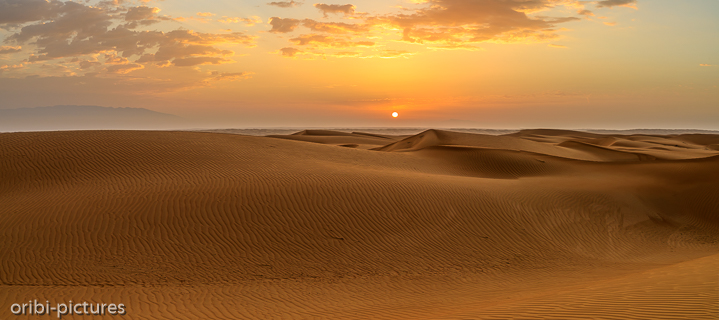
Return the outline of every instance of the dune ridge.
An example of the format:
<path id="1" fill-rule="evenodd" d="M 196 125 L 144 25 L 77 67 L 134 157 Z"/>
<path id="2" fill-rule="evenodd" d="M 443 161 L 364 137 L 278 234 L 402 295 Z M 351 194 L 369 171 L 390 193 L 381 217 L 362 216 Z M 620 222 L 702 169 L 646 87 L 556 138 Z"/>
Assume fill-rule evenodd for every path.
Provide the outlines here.
<path id="1" fill-rule="evenodd" d="M 527 130 L 499 137 L 428 129 L 414 137 L 308 130 L 293 135 L 260 137 L 212 133 L 142 131 L 0 133 L 0 316 L 8 315 L 9 304 L 35 297 L 128 301 L 128 318 L 228 319 L 247 318 L 354 318 L 419 319 L 535 317 L 568 318 L 595 317 L 641 319 L 662 313 L 680 315 L 690 311 L 699 319 L 710 318 L 717 291 L 716 265 L 719 252 L 719 152 L 711 148 L 719 139 L 703 135 L 604 135 L 552 130 Z M 663 303 L 636 309 L 649 298 Z"/>

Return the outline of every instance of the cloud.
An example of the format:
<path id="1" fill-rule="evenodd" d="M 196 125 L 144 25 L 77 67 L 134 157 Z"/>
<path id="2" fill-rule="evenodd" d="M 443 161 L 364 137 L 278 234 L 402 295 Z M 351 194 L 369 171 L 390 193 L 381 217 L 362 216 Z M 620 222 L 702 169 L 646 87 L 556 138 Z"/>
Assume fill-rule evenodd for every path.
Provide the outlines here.
<path id="1" fill-rule="evenodd" d="M 615 26 L 618 24 L 615 22 L 604 22 L 602 23 L 608 26 Z"/>
<path id="2" fill-rule="evenodd" d="M 113 65 L 106 68 L 107 72 L 112 73 L 122 74 L 126 74 L 135 70 L 143 69 L 144 67 L 143 65 L 135 63 L 127 63 L 129 64 L 125 64 Z"/>
<path id="3" fill-rule="evenodd" d="M 307 59 L 325 59 L 329 57 L 338 58 L 360 58 L 364 59 L 375 58 L 382 58 L 386 59 L 395 58 L 407 58 L 417 53 L 401 50 L 392 50 L 388 49 L 380 50 L 373 50 L 368 52 L 348 51 L 343 50 L 339 51 L 333 51 L 318 50 L 315 48 L 308 50 L 302 50 L 291 47 L 286 47 L 277 51 L 276 53 L 288 58 L 296 58 L 301 55 Z M 336 49 L 337 47 L 330 46 L 331 49 Z"/>
<path id="4" fill-rule="evenodd" d="M 540 17 L 530 18 L 523 10 L 539 11 L 543 9 L 554 8 L 558 1 L 546 0 L 523 1 L 519 0 L 495 1 L 452 0 L 430 0 L 425 6 L 410 14 L 400 14 L 371 18 L 375 24 L 385 25 L 402 30 L 402 40 L 411 43 L 443 43 L 447 45 L 486 42 L 513 42 L 544 41 L 557 38 L 555 24 L 579 20 L 575 17 L 545 18 Z M 564 5 L 574 7 L 574 1 L 563 1 Z"/>
<path id="5" fill-rule="evenodd" d="M 269 20 L 269 23 L 272 27 L 269 32 L 278 33 L 286 33 L 291 32 L 297 28 L 300 24 L 300 20 L 288 18 L 271 17 Z"/>
<path id="6" fill-rule="evenodd" d="M 210 17 L 215 16 L 215 14 L 208 12 L 197 12 L 196 15 L 200 17 Z"/>
<path id="7" fill-rule="evenodd" d="M 112 54 L 105 54 L 104 57 L 104 63 L 107 64 L 128 64 L 129 60 L 126 58 L 122 57 Z"/>
<path id="8" fill-rule="evenodd" d="M 219 34 L 211 34 L 199 33 L 186 30 L 177 30 L 167 33 L 161 33 L 156 43 L 160 45 L 155 53 L 145 53 L 137 62 L 156 62 L 163 64 L 170 62 L 176 66 L 191 66 L 207 64 L 214 64 L 227 63 L 232 61 L 223 57 L 233 55 L 235 52 L 228 50 L 222 50 L 212 46 L 212 44 L 225 43 L 240 43 L 250 41 L 247 36 L 241 33 Z"/>
<path id="9" fill-rule="evenodd" d="M 304 3 L 302 2 L 296 2 L 292 0 L 293 1 L 287 1 L 271 2 L 267 3 L 268 5 L 275 6 L 283 8 L 288 8 L 302 5 Z"/>
<path id="10" fill-rule="evenodd" d="M 173 65 L 178 66 L 184 67 L 202 65 L 206 65 L 210 64 L 214 65 L 233 62 L 231 60 L 220 57 L 211 57 L 203 56 L 201 57 L 195 57 L 177 58 L 172 61 Z"/>
<path id="11" fill-rule="evenodd" d="M 541 16 L 534 13 L 564 7 L 585 16 L 594 15 L 591 11 L 583 9 L 587 1 L 571 0 L 428 0 L 416 1 L 413 9 L 405 9 L 398 13 L 371 15 L 367 14 L 357 15 L 355 5 L 334 5 L 318 3 L 314 5 L 326 17 L 332 14 L 350 15 L 361 23 L 322 22 L 311 19 L 283 19 L 275 16 L 269 20 L 272 25 L 271 33 L 287 33 L 302 27 L 310 29 L 313 33 L 289 39 L 293 45 L 321 47 L 350 47 L 358 43 L 371 43 L 375 46 L 383 45 L 392 40 L 415 44 L 421 44 L 428 49 L 447 49 L 480 50 L 476 45 L 483 42 L 510 43 L 547 42 L 559 38 L 560 24 L 582 20 L 575 16 Z M 329 56 L 335 56 L 333 52 L 324 52 Z M 336 35 L 348 35 L 337 39 Z M 311 54 L 323 54 L 318 51 Z"/>
<path id="12" fill-rule="evenodd" d="M 159 8 L 143 6 L 134 7 L 129 9 L 125 16 L 125 21 L 131 21 L 146 20 L 153 19 L 160 10 Z"/>
<path id="13" fill-rule="evenodd" d="M 112 24 L 112 17 L 101 8 L 84 6 L 84 5 L 72 2 L 67 2 L 59 9 L 61 10 L 52 21 L 46 22 L 39 22 L 22 27 L 20 32 L 12 35 L 6 40 L 22 43 L 37 37 L 39 46 L 44 46 L 59 40 L 64 41 L 70 38 L 76 38 L 80 40 L 102 35 L 107 32 L 108 27 Z"/>
<path id="14" fill-rule="evenodd" d="M 235 81 L 247 79 L 251 78 L 254 73 L 250 72 L 244 72 L 230 73 L 214 71 L 211 74 L 211 78 L 208 79 L 208 81 L 223 81 L 221 80 L 230 81 Z"/>
<path id="15" fill-rule="evenodd" d="M 66 4 L 59 1 L 33 0 L 0 0 L 0 25 L 5 24 L 19 24 L 41 20 L 48 20 L 57 17 L 63 10 Z"/>
<path id="16" fill-rule="evenodd" d="M 326 19 L 329 14 L 344 14 L 345 16 L 349 16 L 353 15 L 355 10 L 355 6 L 351 4 L 340 5 L 332 4 L 318 4 L 320 3 L 314 5 L 314 7 L 321 11 Z"/>
<path id="17" fill-rule="evenodd" d="M 75 71 L 71 68 L 65 65 L 52 64 L 48 64 L 44 63 L 40 64 L 38 68 L 46 71 L 56 75 L 61 75 L 64 77 L 76 76 L 77 75 Z"/>
<path id="18" fill-rule="evenodd" d="M 408 51 L 402 50 L 384 50 L 373 56 L 366 56 L 366 58 L 376 57 L 383 58 L 398 58 L 402 57 L 406 58 L 409 56 L 413 55 L 414 53 Z"/>
<path id="19" fill-rule="evenodd" d="M 576 0 L 531 0 L 529 1 L 514 1 L 513 10 L 524 13 L 528 14 L 546 11 L 558 6 L 562 6 L 575 9 L 580 10 L 584 9 L 584 1 Z"/>
<path id="20" fill-rule="evenodd" d="M 333 53 L 333 56 L 338 57 L 357 57 L 361 55 L 359 52 L 353 52 L 341 51 L 343 52 L 339 52 Z"/>
<path id="21" fill-rule="evenodd" d="M 231 23 L 243 23 L 247 26 L 253 26 L 256 24 L 262 23 L 262 21 L 260 17 L 254 16 L 249 18 L 231 17 L 223 16 L 222 19 L 216 20 L 219 22 L 228 24 Z"/>
<path id="22" fill-rule="evenodd" d="M 146 69 L 152 69 L 156 74 L 168 66 L 177 72 L 164 71 L 174 75 L 162 81 L 174 81 L 179 74 L 193 75 L 206 81 L 206 74 L 197 74 L 191 67 L 203 65 L 215 65 L 235 62 L 228 57 L 234 56 L 234 51 L 219 47 L 225 45 L 254 47 L 257 37 L 240 32 L 216 33 L 205 33 L 182 29 L 167 31 L 141 30 L 141 27 L 174 19 L 158 15 L 160 8 L 145 6 L 125 6 L 122 1 L 102 2 L 92 5 L 76 2 L 21 0 L 0 0 L 0 28 L 7 30 L 4 42 L 9 45 L 0 46 L 0 54 L 15 53 L 14 58 L 19 58 L 25 64 L 22 68 L 6 65 L 2 70 L 4 76 L 22 77 L 31 75 L 42 76 L 52 75 L 98 77 L 115 77 Z M 227 74 L 217 79 L 231 79 L 240 76 Z M 176 86 L 183 87 L 195 86 L 198 82 L 186 81 L 195 84 Z M 132 79 L 127 76 L 122 76 L 117 79 Z M 205 17 L 209 14 L 199 14 Z"/>
<path id="23" fill-rule="evenodd" d="M 302 20 L 302 25 L 308 28 L 313 31 L 318 32 L 324 32 L 332 34 L 359 33 L 364 33 L 369 32 L 370 26 L 366 24 L 351 24 L 339 22 L 320 22 L 310 19 Z"/>
<path id="24" fill-rule="evenodd" d="M 9 38 L 22 43 L 36 37 L 40 55 L 32 55 L 29 60 L 34 61 L 47 60 L 91 54 L 109 51 L 115 51 L 124 56 L 143 55 L 144 61 L 152 61 L 169 60 L 191 55 L 229 55 L 231 51 L 217 49 L 212 45 L 224 43 L 233 43 L 254 46 L 254 37 L 249 36 L 238 32 L 226 34 L 216 34 L 202 33 L 186 30 L 176 30 L 168 32 L 152 31 L 141 32 L 119 27 L 114 29 L 99 33 L 91 37 L 77 39 L 81 36 L 69 34 L 58 34 L 58 30 L 50 30 L 46 32 L 34 32 L 29 35 L 25 34 L 25 28 L 17 37 L 13 36 Z M 144 53 L 157 47 L 157 52 L 153 54 Z M 147 60 L 147 55 L 154 56 L 155 60 Z"/>
<path id="25" fill-rule="evenodd" d="M 0 46 L 0 54 L 5 54 L 14 53 L 22 51 L 22 47 L 20 46 Z"/>
<path id="26" fill-rule="evenodd" d="M 604 0 L 602 1 L 598 1 L 597 4 L 597 8 L 604 8 L 602 7 L 611 8 L 617 6 L 623 7 L 627 7 L 635 9 L 637 9 L 636 5 L 637 1 L 638 0 Z"/>
<path id="27" fill-rule="evenodd" d="M 150 50 L 157 49 L 158 54 L 170 51 L 181 52 L 178 50 L 192 51 L 191 55 L 196 55 L 197 48 L 202 47 L 203 54 L 218 54 L 227 55 L 227 53 L 216 50 L 212 45 L 222 43 L 235 43 L 253 47 L 255 37 L 238 32 L 226 34 L 199 33 L 188 30 L 176 30 L 168 32 L 154 31 L 140 31 L 132 30 L 138 26 L 134 22 L 153 18 L 160 9 L 140 6 L 129 8 L 123 16 L 123 21 L 131 21 L 127 24 L 121 24 L 111 29 L 109 27 L 117 21 L 114 15 L 99 7 L 91 7 L 76 3 L 66 2 L 61 9 L 61 13 L 51 21 L 40 21 L 23 26 L 20 30 L 7 38 L 6 42 L 22 44 L 33 40 L 39 50 L 29 57 L 29 61 L 48 60 L 115 51 L 126 57 L 134 55 L 141 55 Z M 182 53 L 172 54 L 172 58 L 183 58 Z"/>
<path id="28" fill-rule="evenodd" d="M 92 68 L 96 66 L 98 66 L 102 65 L 102 63 L 98 61 L 82 60 L 81 61 L 77 61 L 79 66 L 81 70 L 84 70 Z"/>
<path id="29" fill-rule="evenodd" d="M 282 56 L 289 57 L 295 57 L 297 54 L 302 52 L 301 50 L 294 48 L 290 47 L 280 48 L 279 52 Z"/>
<path id="30" fill-rule="evenodd" d="M 450 45 L 436 45 L 429 47 L 428 48 L 428 49 L 433 50 L 457 50 L 478 51 L 483 50 L 485 49 L 469 44 L 452 44 Z"/>
<path id="31" fill-rule="evenodd" d="M 712 67 L 717 65 L 705 64 L 700 64 L 700 66 L 705 67 Z"/>
<path id="32" fill-rule="evenodd" d="M 7 71 L 10 71 L 22 69 L 26 66 L 22 64 L 18 64 L 16 65 L 0 65 L 0 75 Z"/>
<path id="33" fill-rule="evenodd" d="M 366 41 L 359 41 L 355 42 L 337 38 L 331 36 L 327 36 L 318 34 L 305 34 L 298 37 L 290 39 L 290 41 L 297 45 L 305 46 L 308 45 L 330 47 L 368 47 L 376 45 L 374 42 Z"/>

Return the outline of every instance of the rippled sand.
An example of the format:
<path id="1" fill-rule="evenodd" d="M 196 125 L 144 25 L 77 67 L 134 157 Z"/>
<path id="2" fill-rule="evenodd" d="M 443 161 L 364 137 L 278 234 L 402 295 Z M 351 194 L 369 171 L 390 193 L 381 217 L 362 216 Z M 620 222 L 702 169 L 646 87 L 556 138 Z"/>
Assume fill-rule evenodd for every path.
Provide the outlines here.
<path id="1" fill-rule="evenodd" d="M 307 130 L 292 134 L 263 137 L 219 133 L 140 131 L 91 131 L 0 134 L 0 319 L 13 318 L 9 305 L 33 299 L 127 304 L 125 319 L 655 319 L 718 319 L 719 309 L 719 134 L 623 135 L 554 130 L 526 130 L 501 136 L 431 130 L 412 135 Z"/>

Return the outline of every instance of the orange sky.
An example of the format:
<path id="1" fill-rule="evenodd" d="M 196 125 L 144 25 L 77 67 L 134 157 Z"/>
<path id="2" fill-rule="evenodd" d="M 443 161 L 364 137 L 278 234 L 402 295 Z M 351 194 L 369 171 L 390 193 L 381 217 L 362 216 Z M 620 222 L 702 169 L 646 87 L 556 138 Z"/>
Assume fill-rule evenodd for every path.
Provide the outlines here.
<path id="1" fill-rule="evenodd" d="M 182 116 L 202 127 L 337 126 L 447 126 L 497 128 L 555 127 L 566 128 L 692 128 L 719 129 L 719 29 L 719 2 L 699 0 L 689 2 L 617 0 L 593 1 L 555 0 L 418 0 L 309 3 L 296 1 L 88 1 L 0 0 L 0 109 L 68 104 L 119 107 L 141 107 Z M 393 110 L 401 115 L 393 120 Z"/>

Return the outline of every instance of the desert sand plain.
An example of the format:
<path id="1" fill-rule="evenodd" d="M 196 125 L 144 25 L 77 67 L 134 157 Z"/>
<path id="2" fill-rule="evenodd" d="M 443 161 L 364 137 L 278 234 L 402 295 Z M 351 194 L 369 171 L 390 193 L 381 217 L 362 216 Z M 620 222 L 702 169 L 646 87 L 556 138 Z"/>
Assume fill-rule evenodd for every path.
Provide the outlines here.
<path id="1" fill-rule="evenodd" d="M 262 137 L 215 133 L 150 131 L 89 131 L 0 133 L 0 319 L 29 318 L 11 314 L 11 304 L 31 301 L 125 303 L 127 315 L 104 318 L 154 319 L 719 319 L 719 135 L 606 135 L 560 130 L 527 130 L 499 136 L 432 130 L 407 136 L 308 130 L 294 134 Z M 90 318 L 65 315 L 64 319 Z"/>

